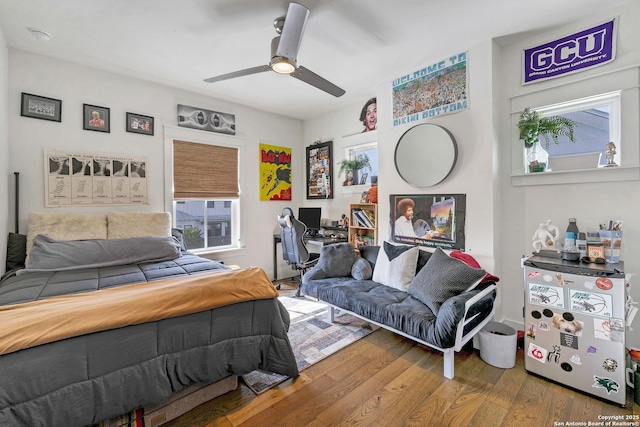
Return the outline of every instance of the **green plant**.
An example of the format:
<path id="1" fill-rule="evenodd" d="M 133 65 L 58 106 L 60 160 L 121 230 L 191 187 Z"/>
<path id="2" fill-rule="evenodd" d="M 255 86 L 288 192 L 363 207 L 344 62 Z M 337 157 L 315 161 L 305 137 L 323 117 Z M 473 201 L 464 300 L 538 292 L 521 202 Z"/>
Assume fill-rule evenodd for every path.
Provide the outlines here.
<path id="1" fill-rule="evenodd" d="M 339 176 L 341 176 L 344 172 L 348 170 L 352 170 L 356 171 L 361 169 L 365 169 L 371 171 L 372 169 L 368 155 L 364 153 L 357 153 L 353 159 L 343 159 L 340 163 Z"/>
<path id="2" fill-rule="evenodd" d="M 545 138 L 546 148 L 549 148 L 550 142 L 549 135 L 557 145 L 559 136 L 567 136 L 572 143 L 575 143 L 574 130 L 576 125 L 574 121 L 568 118 L 560 116 L 543 117 L 541 113 L 526 107 L 522 112 L 518 123 L 519 135 L 519 139 L 524 141 L 527 148 L 532 146 L 537 141 L 539 141 L 540 134 Z"/>

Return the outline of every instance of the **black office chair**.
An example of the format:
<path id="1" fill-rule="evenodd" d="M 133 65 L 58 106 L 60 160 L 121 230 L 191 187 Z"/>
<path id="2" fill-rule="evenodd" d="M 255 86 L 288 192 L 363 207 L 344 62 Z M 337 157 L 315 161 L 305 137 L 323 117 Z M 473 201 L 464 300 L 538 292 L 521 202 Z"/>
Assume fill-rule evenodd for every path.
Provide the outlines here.
<path id="1" fill-rule="evenodd" d="M 281 229 L 281 238 L 283 258 L 290 265 L 292 269 L 300 271 L 300 277 L 295 280 L 300 285 L 303 275 L 308 270 L 317 264 L 319 256 L 317 253 L 310 253 L 307 249 L 303 239 L 307 228 L 305 224 L 296 219 L 291 208 L 286 207 L 278 217 L 278 222 Z M 296 296 L 300 296 L 299 286 Z"/>

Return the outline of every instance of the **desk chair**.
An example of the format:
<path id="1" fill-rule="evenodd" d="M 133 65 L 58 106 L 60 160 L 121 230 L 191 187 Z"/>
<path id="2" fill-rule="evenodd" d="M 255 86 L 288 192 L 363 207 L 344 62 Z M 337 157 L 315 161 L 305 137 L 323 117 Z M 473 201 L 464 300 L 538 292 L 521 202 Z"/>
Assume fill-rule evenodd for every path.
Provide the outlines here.
<path id="1" fill-rule="evenodd" d="M 300 277 L 296 280 L 300 285 L 304 273 L 318 262 L 319 254 L 315 253 L 309 253 L 304 242 L 303 237 L 307 229 L 306 225 L 295 218 L 293 212 L 290 208 L 286 207 L 278 217 L 278 221 L 281 231 L 281 239 L 283 258 L 290 265 L 292 269 L 300 271 Z M 299 285 L 296 296 L 300 296 Z"/>

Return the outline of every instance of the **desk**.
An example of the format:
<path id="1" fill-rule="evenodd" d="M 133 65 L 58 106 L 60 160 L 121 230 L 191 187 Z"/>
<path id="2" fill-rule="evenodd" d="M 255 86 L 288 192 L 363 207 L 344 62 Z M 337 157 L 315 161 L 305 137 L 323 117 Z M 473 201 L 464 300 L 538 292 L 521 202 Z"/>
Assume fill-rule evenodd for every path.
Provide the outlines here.
<path id="1" fill-rule="evenodd" d="M 330 244 L 343 243 L 348 241 L 347 237 L 343 238 L 334 238 L 327 236 L 310 236 L 306 235 L 302 238 L 304 242 L 310 244 L 314 244 L 322 246 L 326 244 Z M 273 234 L 273 257 L 274 277 L 273 281 L 277 281 L 277 247 L 278 243 L 281 243 L 281 238 L 280 234 Z"/>

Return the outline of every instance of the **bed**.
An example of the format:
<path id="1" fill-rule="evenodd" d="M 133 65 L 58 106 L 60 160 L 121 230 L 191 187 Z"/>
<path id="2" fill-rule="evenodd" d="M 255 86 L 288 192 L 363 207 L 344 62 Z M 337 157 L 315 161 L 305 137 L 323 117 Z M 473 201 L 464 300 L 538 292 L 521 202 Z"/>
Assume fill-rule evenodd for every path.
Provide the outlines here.
<path id="1" fill-rule="evenodd" d="M 26 239 L 26 268 L 10 271 L 0 282 L 0 425 L 46 425 L 85 426 L 147 406 L 156 405 L 191 387 L 209 384 L 258 369 L 294 377 L 299 374 L 287 334 L 290 316 L 277 298 L 277 292 L 262 269 L 253 267 L 236 270 L 188 252 L 171 234 L 169 214 L 141 213 L 109 213 L 92 215 L 68 214 L 32 214 Z"/>

